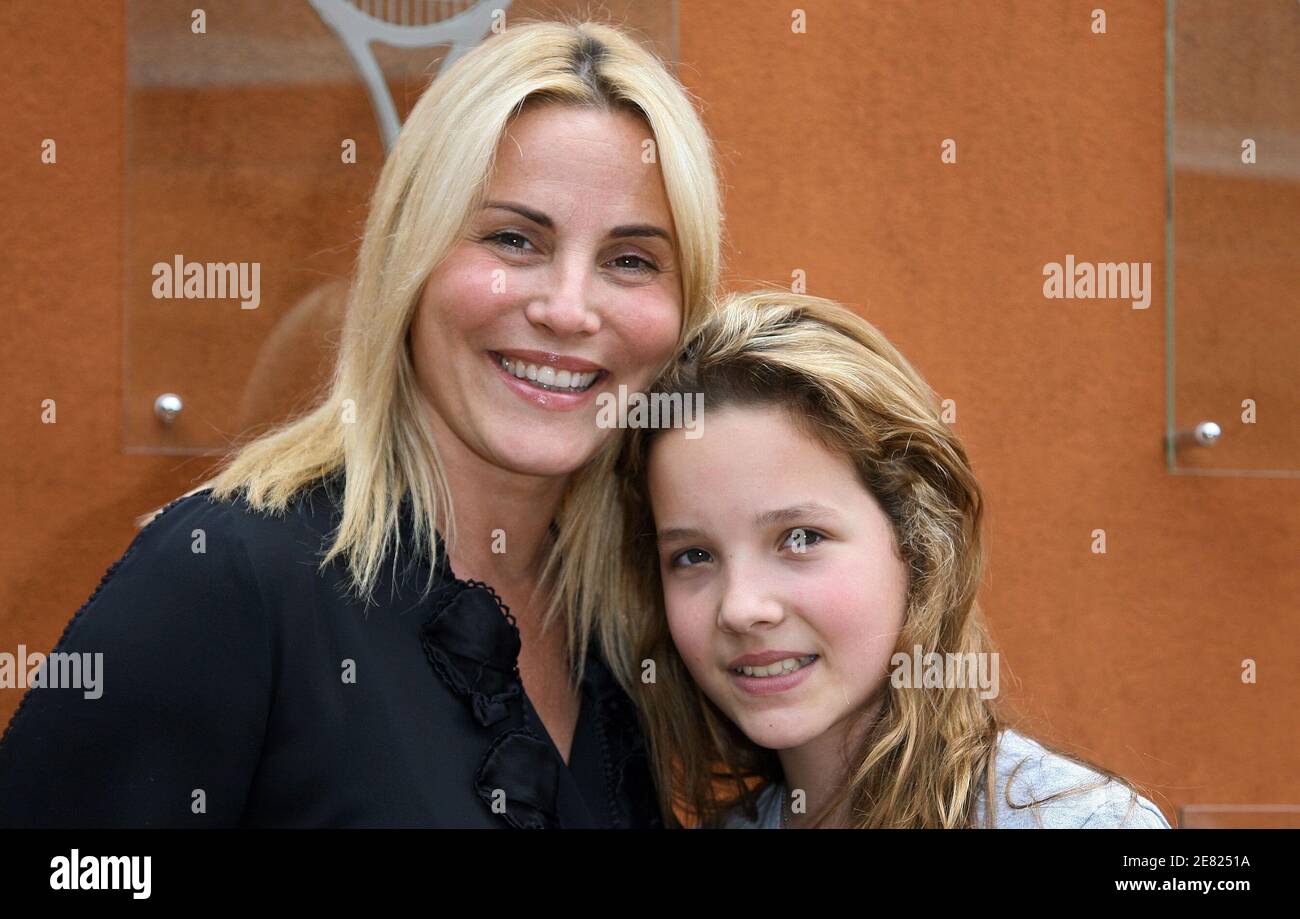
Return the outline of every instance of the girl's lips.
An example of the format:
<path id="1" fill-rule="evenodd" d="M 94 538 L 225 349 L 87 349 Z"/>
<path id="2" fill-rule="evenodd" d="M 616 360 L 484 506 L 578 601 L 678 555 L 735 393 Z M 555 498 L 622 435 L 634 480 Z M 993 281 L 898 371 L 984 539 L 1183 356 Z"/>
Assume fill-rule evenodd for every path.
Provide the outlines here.
<path id="1" fill-rule="evenodd" d="M 768 677 L 753 677 L 728 671 L 729 676 L 742 691 L 756 695 L 767 695 L 783 692 L 793 688 L 803 682 L 808 676 L 810 671 L 820 663 L 820 656 L 808 664 L 790 673 Z"/>
<path id="2" fill-rule="evenodd" d="M 509 389 L 534 406 L 545 409 L 559 411 L 572 411 L 580 408 L 594 400 L 597 391 L 608 374 L 604 371 L 585 391 L 568 393 L 538 388 L 525 379 L 520 379 L 509 373 L 501 366 L 499 358 L 492 352 L 486 352 L 486 356 L 497 374 Z"/>

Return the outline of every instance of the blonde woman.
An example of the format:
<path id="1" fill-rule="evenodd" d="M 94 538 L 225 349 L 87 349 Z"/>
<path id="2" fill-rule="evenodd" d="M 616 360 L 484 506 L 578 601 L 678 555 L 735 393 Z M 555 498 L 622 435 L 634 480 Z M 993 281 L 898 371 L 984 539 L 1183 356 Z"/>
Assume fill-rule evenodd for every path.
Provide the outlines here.
<path id="1" fill-rule="evenodd" d="M 217 475 L 156 513 L 71 622 L 55 650 L 104 654 L 101 697 L 44 688 L 27 693 L 0 746 L 0 825 L 595 827 L 657 826 L 661 821 L 635 710 L 610 667 L 613 609 L 587 587 L 617 532 L 611 434 L 597 425 L 597 395 L 649 384 L 699 322 L 718 277 L 721 223 L 713 149 L 690 98 L 659 60 L 620 29 L 594 22 L 526 22 L 493 36 L 449 67 L 414 106 L 373 193 L 331 388 L 316 409 L 243 446 Z"/>
<path id="2" fill-rule="evenodd" d="M 625 594 L 629 649 L 635 661 L 653 662 L 655 678 L 636 688 L 644 708 L 666 815 L 679 808 L 691 823 L 716 827 L 1169 827 L 1160 810 L 1120 778 L 1050 749 L 1012 727 L 997 701 L 996 666 L 975 596 L 981 577 L 981 493 L 962 444 L 940 417 L 937 398 L 903 356 L 866 320 L 826 299 L 762 290 L 728 297 L 652 391 L 657 397 L 702 394 L 703 422 L 690 429 L 631 430 L 619 465 L 626 484 Z"/>

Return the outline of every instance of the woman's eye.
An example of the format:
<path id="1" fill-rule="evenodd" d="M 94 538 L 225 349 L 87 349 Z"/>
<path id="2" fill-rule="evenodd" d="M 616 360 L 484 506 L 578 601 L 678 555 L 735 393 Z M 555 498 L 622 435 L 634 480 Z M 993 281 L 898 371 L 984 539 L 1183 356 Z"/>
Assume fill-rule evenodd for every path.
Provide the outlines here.
<path id="1" fill-rule="evenodd" d="M 502 231 L 485 237 L 485 241 L 493 241 L 498 243 L 505 248 L 518 252 L 526 251 L 523 245 L 519 245 L 513 244 L 513 241 L 521 241 L 526 244 L 531 245 L 528 239 L 524 236 L 516 232 L 508 231 Z"/>
<path id="2" fill-rule="evenodd" d="M 652 262 L 640 256 L 631 254 L 627 254 L 615 258 L 613 262 L 623 262 L 630 261 L 641 264 L 637 265 L 621 265 L 620 267 L 635 273 L 645 273 L 658 271 L 658 267 Z"/>
<path id="3" fill-rule="evenodd" d="M 530 251 L 534 248 L 526 236 L 514 231 L 502 231 L 483 237 L 483 241 L 493 242 L 502 247 L 515 253 L 524 253 Z M 651 261 L 638 255 L 627 254 L 614 258 L 611 262 L 622 270 L 635 274 L 646 274 L 659 271 L 658 266 Z"/>
<path id="4" fill-rule="evenodd" d="M 684 550 L 673 557 L 670 561 L 670 567 L 694 567 L 694 564 L 681 564 L 683 559 L 694 556 L 700 561 L 707 560 L 708 556 L 707 552 L 702 549 L 694 548 Z M 698 557 L 703 556 L 703 558 Z"/>
<path id="5" fill-rule="evenodd" d="M 814 530 L 803 528 L 794 528 L 788 535 L 782 547 L 789 546 L 797 553 L 804 551 L 810 546 L 815 545 L 826 537 Z"/>

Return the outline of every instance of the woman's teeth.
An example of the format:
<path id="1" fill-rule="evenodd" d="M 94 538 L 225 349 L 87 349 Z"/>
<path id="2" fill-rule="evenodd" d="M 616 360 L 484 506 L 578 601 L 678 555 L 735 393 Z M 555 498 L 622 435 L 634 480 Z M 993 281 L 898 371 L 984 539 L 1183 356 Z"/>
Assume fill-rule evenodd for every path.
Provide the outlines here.
<path id="1" fill-rule="evenodd" d="M 581 392 L 590 387 L 600 372 L 574 372 L 545 365 L 538 365 L 509 359 L 501 355 L 497 355 L 501 367 L 517 378 L 527 380 L 540 388 L 556 391 Z"/>
<path id="2" fill-rule="evenodd" d="M 789 658 L 766 665 L 757 667 L 745 666 L 733 669 L 734 673 L 755 677 L 770 677 L 789 673 L 808 665 L 816 659 L 817 655 L 813 654 L 804 657 L 794 658 Z"/>

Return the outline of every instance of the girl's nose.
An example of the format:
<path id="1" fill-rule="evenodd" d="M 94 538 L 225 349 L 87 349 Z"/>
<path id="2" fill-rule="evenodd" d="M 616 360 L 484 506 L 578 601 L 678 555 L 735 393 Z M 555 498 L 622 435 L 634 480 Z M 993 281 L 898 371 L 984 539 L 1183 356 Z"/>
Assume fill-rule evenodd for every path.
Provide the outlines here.
<path id="1" fill-rule="evenodd" d="M 733 570 L 728 577 L 718 608 L 717 621 L 718 628 L 738 632 L 747 632 L 757 627 L 778 625 L 784 618 L 785 603 L 773 587 L 756 571 Z"/>

